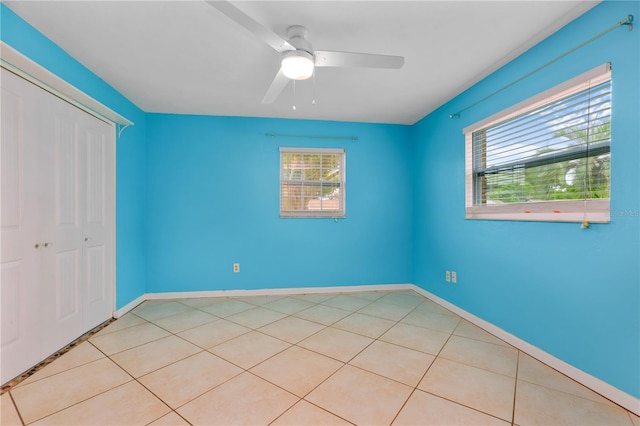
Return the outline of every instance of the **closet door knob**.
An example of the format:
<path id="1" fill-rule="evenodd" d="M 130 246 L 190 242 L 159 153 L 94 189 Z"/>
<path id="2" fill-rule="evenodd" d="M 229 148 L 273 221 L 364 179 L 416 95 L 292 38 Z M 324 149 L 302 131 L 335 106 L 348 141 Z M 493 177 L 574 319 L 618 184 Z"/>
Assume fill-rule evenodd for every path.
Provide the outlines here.
<path id="1" fill-rule="evenodd" d="M 44 245 L 45 248 L 53 245 L 53 243 L 49 243 L 45 242 Z"/>
<path id="2" fill-rule="evenodd" d="M 41 247 L 41 244 L 37 243 L 36 242 L 35 247 L 37 249 Z"/>
<path id="3" fill-rule="evenodd" d="M 90 238 L 89 237 L 85 237 L 84 240 L 86 242 L 90 240 Z"/>

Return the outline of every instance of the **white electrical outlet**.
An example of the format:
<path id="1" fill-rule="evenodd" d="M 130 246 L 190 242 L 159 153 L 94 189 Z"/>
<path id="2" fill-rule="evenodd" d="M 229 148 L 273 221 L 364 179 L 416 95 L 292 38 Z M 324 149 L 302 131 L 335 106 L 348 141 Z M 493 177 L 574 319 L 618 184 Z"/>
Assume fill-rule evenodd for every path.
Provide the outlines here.
<path id="1" fill-rule="evenodd" d="M 233 272 L 235 273 L 239 273 L 240 271 L 240 264 L 238 263 L 234 263 L 233 266 Z"/>
<path id="2" fill-rule="evenodd" d="M 452 283 L 457 283 L 457 273 L 454 271 L 452 271 L 451 274 L 451 279 Z"/>
<path id="3" fill-rule="evenodd" d="M 451 280 L 451 275 L 450 271 L 446 271 L 445 277 L 446 281 L 446 282 L 450 282 Z"/>

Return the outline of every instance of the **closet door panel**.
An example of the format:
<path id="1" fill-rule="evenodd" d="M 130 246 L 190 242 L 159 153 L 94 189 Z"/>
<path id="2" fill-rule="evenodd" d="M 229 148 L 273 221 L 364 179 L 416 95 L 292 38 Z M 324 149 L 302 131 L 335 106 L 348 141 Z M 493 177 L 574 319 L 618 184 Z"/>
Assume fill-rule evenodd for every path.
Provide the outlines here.
<path id="1" fill-rule="evenodd" d="M 0 215 L 2 230 L 7 232 L 23 230 L 21 213 L 23 206 L 23 193 L 21 189 L 23 185 L 23 156 L 24 145 L 22 124 L 24 120 L 24 99 L 9 88 L 2 86 L 2 140 L 1 151 L 2 167 L 0 171 L 1 177 L 1 208 Z"/>
<path id="2" fill-rule="evenodd" d="M 115 148 L 112 143 L 113 137 L 113 127 L 96 119 L 82 123 L 80 141 L 85 145 L 86 185 L 84 199 L 85 203 L 84 246 L 85 253 L 84 260 L 85 282 L 87 291 L 86 298 L 87 307 L 86 314 L 86 326 L 91 328 L 111 317 L 113 310 L 113 290 L 114 272 L 112 266 L 114 262 L 114 223 L 113 208 L 115 192 L 115 181 L 114 176 Z"/>
<path id="3" fill-rule="evenodd" d="M 83 305 L 84 291 L 82 283 L 83 277 L 82 244 L 83 230 L 81 205 L 82 199 L 81 187 L 84 178 L 81 160 L 83 148 L 78 139 L 78 116 L 80 112 L 77 108 L 58 98 L 50 96 L 50 105 L 42 105 L 48 111 L 56 111 L 52 114 L 53 130 L 48 136 L 50 141 L 47 145 L 52 151 L 48 183 L 49 203 L 48 228 L 46 233 L 48 241 L 46 264 L 43 269 L 48 279 L 43 283 L 49 303 L 44 311 L 47 317 L 46 350 L 45 357 L 60 349 L 84 332 Z"/>
<path id="4" fill-rule="evenodd" d="M 1 333 L 1 343 L 3 348 L 9 348 L 19 342 L 22 332 L 21 327 L 22 323 L 21 318 L 21 295 L 20 289 L 24 286 L 22 261 L 12 261 L 2 262 L 1 269 L 2 278 L 1 297 L 2 320 Z"/>
<path id="5" fill-rule="evenodd" d="M 42 227 L 38 197 L 39 177 L 39 156 L 36 130 L 37 116 L 37 93 L 31 84 L 9 72 L 2 70 L 0 75 L 1 91 L 0 192 L 0 222 L 1 234 L 0 285 L 1 315 L 0 344 L 1 350 L 0 381 L 4 383 L 39 362 L 42 349 L 41 341 L 32 337 L 40 333 L 41 309 L 39 290 L 41 265 L 43 254 L 42 242 L 39 237 Z"/>
<path id="6" fill-rule="evenodd" d="M 81 275 L 80 270 L 80 259 L 81 253 L 77 250 L 70 250 L 68 251 L 57 251 L 55 258 L 55 269 L 56 273 L 55 282 L 55 289 L 56 297 L 55 304 L 56 308 L 55 313 L 55 323 L 60 324 L 81 316 L 80 307 L 79 292 Z M 61 341 L 59 347 L 69 342 L 69 339 Z M 82 326 L 76 326 L 77 330 L 82 330 Z"/>
<path id="7" fill-rule="evenodd" d="M 77 126 L 72 117 L 58 113 L 55 120 L 56 130 L 55 144 L 56 150 L 56 163 L 57 161 L 55 186 L 56 200 L 56 227 L 60 229 L 70 228 L 75 229 L 81 225 L 78 202 L 81 173 L 79 169 L 79 160 L 77 130 Z"/>

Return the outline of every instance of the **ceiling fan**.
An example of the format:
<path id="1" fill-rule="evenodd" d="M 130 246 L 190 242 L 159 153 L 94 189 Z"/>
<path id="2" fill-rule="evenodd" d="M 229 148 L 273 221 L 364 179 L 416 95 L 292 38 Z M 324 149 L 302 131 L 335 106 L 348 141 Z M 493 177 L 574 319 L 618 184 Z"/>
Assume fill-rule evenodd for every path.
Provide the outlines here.
<path id="1" fill-rule="evenodd" d="M 263 105 L 273 103 L 288 84 L 290 80 L 305 80 L 312 76 L 316 67 L 352 67 L 398 69 L 404 65 L 404 57 L 396 56 L 360 53 L 319 50 L 314 50 L 307 38 L 308 32 L 305 27 L 298 25 L 289 26 L 286 40 L 262 25 L 227 1 L 219 0 L 207 0 L 207 3 L 252 33 L 282 55 L 281 66 L 262 101 Z"/>

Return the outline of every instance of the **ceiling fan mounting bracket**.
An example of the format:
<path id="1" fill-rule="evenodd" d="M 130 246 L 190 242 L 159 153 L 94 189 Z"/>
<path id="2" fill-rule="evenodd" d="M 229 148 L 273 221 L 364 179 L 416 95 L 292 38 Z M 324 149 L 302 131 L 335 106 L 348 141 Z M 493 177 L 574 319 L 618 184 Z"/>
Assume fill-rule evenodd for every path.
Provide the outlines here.
<path id="1" fill-rule="evenodd" d="M 307 39 L 308 31 L 306 27 L 299 25 L 294 25 L 287 28 L 287 35 L 289 44 L 293 46 L 296 50 L 300 51 L 305 51 L 313 56 L 313 49 L 310 43 Z"/>
<path id="2" fill-rule="evenodd" d="M 300 37 L 307 39 L 306 38 L 308 35 L 308 31 L 306 27 L 299 25 L 293 25 L 288 27 L 287 32 L 287 38 Z"/>

